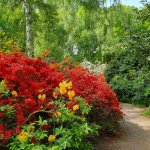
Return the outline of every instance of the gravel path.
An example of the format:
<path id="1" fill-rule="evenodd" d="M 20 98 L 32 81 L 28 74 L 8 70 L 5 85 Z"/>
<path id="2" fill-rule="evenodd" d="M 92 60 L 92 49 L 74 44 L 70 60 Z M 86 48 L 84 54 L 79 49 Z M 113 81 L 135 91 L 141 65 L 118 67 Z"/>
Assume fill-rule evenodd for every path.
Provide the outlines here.
<path id="1" fill-rule="evenodd" d="M 141 116 L 141 113 L 145 110 L 141 108 L 138 108 L 130 104 L 122 104 L 123 110 L 126 116 L 125 117 L 120 123 L 121 125 L 121 135 L 118 137 L 113 138 L 107 137 L 100 138 L 94 149 L 95 150 L 150 150 L 150 119 L 145 117 Z"/>

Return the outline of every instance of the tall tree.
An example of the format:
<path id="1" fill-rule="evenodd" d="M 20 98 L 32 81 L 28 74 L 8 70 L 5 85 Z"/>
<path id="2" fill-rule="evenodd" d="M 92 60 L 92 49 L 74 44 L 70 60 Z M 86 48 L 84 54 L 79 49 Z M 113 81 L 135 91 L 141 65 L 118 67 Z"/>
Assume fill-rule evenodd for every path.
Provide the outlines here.
<path id="1" fill-rule="evenodd" d="M 38 24 L 35 24 L 38 22 L 39 16 L 43 10 L 47 16 L 48 18 L 49 16 L 49 14 L 47 14 L 52 12 L 46 10 L 49 10 L 47 9 L 48 7 L 51 11 L 51 2 L 53 1 L 43 0 L 13 0 L 9 1 L 5 0 L 0 0 L 0 4 L 12 10 L 15 8 L 16 10 L 19 7 L 23 9 L 20 11 L 24 11 L 24 17 L 23 15 L 25 22 L 25 27 L 24 31 L 26 39 L 26 48 L 25 48 L 27 53 L 29 57 L 33 57 L 34 55 L 34 40 L 36 33 L 35 35 L 36 30 L 37 32 Z M 45 22 L 46 23 L 50 21 Z M 51 20 L 50 18 L 49 20 Z"/>
<path id="2" fill-rule="evenodd" d="M 32 22 L 33 18 L 32 20 L 32 10 L 33 12 L 32 7 L 32 3 L 31 5 L 30 0 L 24 0 L 23 2 L 23 6 L 25 14 L 26 22 L 26 50 L 29 57 L 33 57 L 34 55 L 34 39 L 33 35 Z"/>

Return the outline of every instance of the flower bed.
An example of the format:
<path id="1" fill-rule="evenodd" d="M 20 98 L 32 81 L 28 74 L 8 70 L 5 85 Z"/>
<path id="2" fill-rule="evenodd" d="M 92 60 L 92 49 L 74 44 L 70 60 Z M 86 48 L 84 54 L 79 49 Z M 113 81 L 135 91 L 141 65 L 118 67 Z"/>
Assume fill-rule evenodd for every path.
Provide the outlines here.
<path id="1" fill-rule="evenodd" d="M 42 61 L 40 58 L 36 59 L 30 59 L 19 53 L 14 53 L 10 55 L 0 54 L 0 131 L 0 140 L 1 146 L 7 145 L 7 148 L 12 149 L 39 149 L 37 148 L 55 150 L 68 149 L 90 149 L 90 143 L 87 145 L 87 137 L 98 133 L 98 129 L 102 126 L 102 128 L 108 129 L 108 126 L 113 125 L 118 122 L 118 120 L 122 118 L 122 112 L 120 111 L 120 107 L 115 95 L 110 89 L 109 85 L 105 82 L 103 76 L 94 76 L 85 69 L 79 67 L 75 67 L 68 69 L 58 71 L 57 67 L 52 66 Z"/>

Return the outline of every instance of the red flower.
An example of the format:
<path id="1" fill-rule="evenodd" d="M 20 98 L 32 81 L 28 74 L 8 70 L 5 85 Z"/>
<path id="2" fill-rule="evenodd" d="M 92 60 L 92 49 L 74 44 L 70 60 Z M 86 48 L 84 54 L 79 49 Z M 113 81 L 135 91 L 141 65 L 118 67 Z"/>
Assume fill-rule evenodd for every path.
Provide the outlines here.
<path id="1" fill-rule="evenodd" d="M 18 125 L 15 129 L 15 133 L 17 134 L 21 132 L 19 131 L 21 131 L 19 126 Z"/>
<path id="2" fill-rule="evenodd" d="M 55 60 L 51 60 L 51 63 L 54 64 L 55 64 Z"/>
<path id="3" fill-rule="evenodd" d="M 71 80 L 73 84 L 72 90 L 74 90 L 77 96 L 82 96 L 83 98 L 88 104 L 93 106 L 93 110 L 97 110 L 92 114 L 93 116 L 99 114 L 105 118 L 112 118 L 112 120 L 117 120 L 122 114 L 116 95 L 110 88 L 110 87 L 104 80 L 103 74 L 98 77 L 93 75 L 89 73 L 89 71 L 80 67 L 73 68 L 74 66 L 69 58 L 65 59 L 62 63 L 56 64 L 52 60 L 53 65 L 46 64 L 48 63 L 42 61 L 41 58 L 33 59 L 25 57 L 25 55 L 21 53 L 14 53 L 10 55 L 0 53 L 0 81 L 5 80 L 7 86 L 10 91 L 17 91 L 17 97 L 12 97 L 12 95 L 6 97 L 0 96 L 0 106 L 10 105 L 13 106 L 13 115 L 14 119 L 10 120 L 5 114 L 8 112 L 6 110 L 0 113 L 0 120 L 3 124 L 0 125 L 0 137 L 4 137 L 2 142 L 6 143 L 6 136 L 8 139 L 11 135 L 16 135 L 20 130 L 19 126 L 23 126 L 27 123 L 26 120 L 31 119 L 28 121 L 36 121 L 37 117 L 35 114 L 29 117 L 29 115 L 35 111 L 44 110 L 52 110 L 56 106 L 50 103 L 53 98 L 53 91 L 59 84 L 63 80 Z M 79 102 L 73 100 L 66 106 L 70 109 L 72 109 L 74 105 Z M 38 94 L 45 94 L 46 98 L 43 100 L 38 99 Z M 42 126 L 43 130 L 47 130 L 50 128 L 47 126 Z M 8 128 L 8 124 L 15 124 L 15 125 Z M 51 112 L 47 115 L 51 118 Z"/>
<path id="4" fill-rule="evenodd" d="M 12 131 L 13 130 L 7 130 L 5 133 L 5 138 L 8 139 L 10 138 Z"/>
<path id="5" fill-rule="evenodd" d="M 5 115 L 2 113 L 0 113 L 0 117 L 3 117 Z"/>
<path id="6" fill-rule="evenodd" d="M 33 136 L 31 139 L 31 144 L 36 144 L 36 138 Z"/>
<path id="7" fill-rule="evenodd" d="M 1 123 L 0 125 L 0 135 L 3 134 L 4 134 L 4 127 Z"/>
<path id="8" fill-rule="evenodd" d="M 47 130 L 51 128 L 51 126 L 47 125 L 43 125 L 45 126 L 41 126 L 42 130 Z"/>
<path id="9" fill-rule="evenodd" d="M 27 107 L 32 108 L 36 106 L 36 101 L 35 100 L 31 98 L 27 98 L 26 100 L 25 98 L 25 103 Z"/>

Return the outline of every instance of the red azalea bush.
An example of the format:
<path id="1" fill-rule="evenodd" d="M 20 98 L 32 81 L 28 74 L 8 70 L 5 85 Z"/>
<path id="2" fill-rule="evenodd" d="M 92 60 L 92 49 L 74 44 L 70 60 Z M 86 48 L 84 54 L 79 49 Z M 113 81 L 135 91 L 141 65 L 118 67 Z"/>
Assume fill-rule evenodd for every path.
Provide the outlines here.
<path id="1" fill-rule="evenodd" d="M 0 96 L 0 106 L 10 105 L 14 107 L 16 110 L 16 114 L 15 118 L 11 118 L 9 121 L 4 115 L 7 111 L 2 111 L 0 112 L 1 118 L 4 122 L 0 122 L 0 134 L 3 134 L 3 137 L 0 137 L 0 141 L 7 142 L 7 139 L 13 134 L 14 134 L 19 131 L 19 127 L 22 125 L 25 125 L 28 116 L 33 112 L 37 110 L 41 110 L 43 107 L 48 109 L 52 109 L 54 105 L 50 105 L 49 103 L 52 98 L 52 95 L 53 91 L 59 84 L 64 78 L 62 74 L 63 73 L 57 72 L 47 64 L 39 59 L 34 60 L 26 57 L 23 54 L 15 53 L 11 55 L 8 55 L 0 54 L 0 81 L 5 80 L 8 88 L 8 89 L 13 92 L 9 93 L 9 98 L 5 98 L 5 96 Z M 17 124 L 16 125 L 15 128 L 11 129 L 13 127 L 8 126 L 13 122 Z M 46 95 L 46 96 L 43 102 L 43 100 L 42 95 Z M 41 97 L 36 97 L 41 94 Z M 2 118 L 3 115 L 3 119 Z"/>
<path id="2" fill-rule="evenodd" d="M 28 58 L 21 53 L 14 53 L 10 55 L 4 54 L 0 54 L 0 82 L 5 80 L 7 86 L 9 90 L 9 92 L 6 91 L 7 95 L 0 93 L 0 139 L 0 143 L 7 143 L 11 135 L 17 135 L 20 131 L 20 127 L 23 126 L 29 122 L 29 116 L 36 111 L 45 110 L 47 111 L 52 110 L 55 106 L 50 103 L 53 98 L 57 96 L 53 93 L 58 85 L 63 80 L 68 80 L 72 81 L 73 87 L 72 87 L 76 95 L 83 97 L 86 103 L 93 106 L 92 110 L 88 116 L 89 122 L 96 122 L 106 128 L 110 125 L 114 125 L 122 117 L 122 113 L 120 109 L 119 103 L 113 91 L 111 91 L 110 87 L 104 80 L 104 76 L 94 76 L 85 69 L 80 67 L 76 67 L 71 69 L 66 69 L 66 72 L 64 74 L 64 69 L 62 72 L 57 70 L 57 67 L 52 66 L 43 61 L 39 58 L 35 59 Z M 76 100 L 72 100 L 67 106 L 69 110 L 76 104 Z M 31 122 L 37 120 L 36 115 L 32 115 L 30 118 Z M 15 109 L 15 115 L 13 110 L 13 109 Z M 0 87 L 0 90 L 4 87 Z M 44 117 L 49 117 L 48 115 Z"/>
<path id="3" fill-rule="evenodd" d="M 118 99 L 116 98 L 116 94 L 111 90 L 110 85 L 105 82 L 105 79 L 103 74 L 101 74 L 98 76 L 94 76 L 86 69 L 79 67 L 77 67 L 70 70 L 68 70 L 68 78 L 72 81 L 73 85 L 73 88 L 77 95 L 81 95 L 89 105 L 92 105 L 93 107 L 92 111 L 90 113 L 89 120 L 92 122 L 96 122 L 100 124 L 103 128 L 103 130 L 112 131 L 114 132 L 116 124 L 117 125 L 118 125 L 118 121 L 123 118 L 123 113 L 121 112 L 121 108 Z"/>

